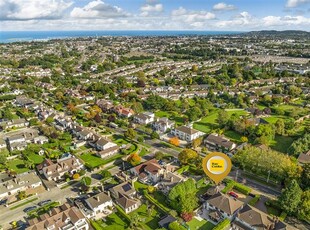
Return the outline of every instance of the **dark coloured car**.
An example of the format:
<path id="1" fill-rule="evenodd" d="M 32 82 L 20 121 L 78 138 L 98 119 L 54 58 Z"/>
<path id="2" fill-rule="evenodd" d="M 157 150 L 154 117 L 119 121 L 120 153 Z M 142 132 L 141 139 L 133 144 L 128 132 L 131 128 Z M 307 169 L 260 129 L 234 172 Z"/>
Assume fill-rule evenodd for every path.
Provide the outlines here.
<path id="1" fill-rule="evenodd" d="M 39 206 L 43 206 L 51 202 L 51 200 L 49 199 L 47 200 L 45 200 L 38 203 Z"/>
<path id="2" fill-rule="evenodd" d="M 28 207 L 23 210 L 25 213 L 26 211 L 26 213 L 34 210 L 37 209 L 37 206 L 30 206 L 32 207 Z"/>

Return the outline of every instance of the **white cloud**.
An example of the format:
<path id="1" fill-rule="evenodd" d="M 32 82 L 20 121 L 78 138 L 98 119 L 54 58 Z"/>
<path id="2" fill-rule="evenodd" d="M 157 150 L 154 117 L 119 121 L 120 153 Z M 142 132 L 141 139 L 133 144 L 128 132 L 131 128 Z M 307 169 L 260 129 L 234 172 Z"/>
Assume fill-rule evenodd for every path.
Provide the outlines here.
<path id="1" fill-rule="evenodd" d="M 306 3 L 310 3 L 310 0 L 287 0 L 286 7 L 291 8 L 297 7 L 301 5 Z"/>
<path id="2" fill-rule="evenodd" d="M 72 1 L 62 0 L 52 0 L 54 1 L 46 0 L 0 0 L 0 20 L 20 20 L 43 19 L 57 19 L 62 17 L 65 10 L 69 8 L 73 3 Z"/>
<path id="3" fill-rule="evenodd" d="M 194 11 L 186 10 L 185 8 L 181 7 L 180 7 L 177 9 L 172 11 L 171 14 L 172 20 L 177 21 L 183 22 L 188 24 L 193 27 L 202 28 L 203 28 L 206 23 L 210 20 L 215 19 L 215 14 L 207 11 L 201 10 L 203 11 Z"/>
<path id="4" fill-rule="evenodd" d="M 152 14 L 157 14 L 163 12 L 164 8 L 162 4 L 151 1 L 152 4 L 146 4 L 142 6 L 141 7 L 140 9 L 142 13 L 141 12 L 141 16 L 148 16 Z M 153 2 L 155 3 L 154 5 Z"/>
<path id="5" fill-rule="evenodd" d="M 233 5 L 230 5 L 222 2 L 217 4 L 216 3 L 213 7 L 213 10 L 218 11 L 227 11 L 234 10 L 237 8 Z"/>
<path id="6" fill-rule="evenodd" d="M 86 5 L 83 7 L 75 7 L 71 12 L 70 16 L 74 18 L 106 18 L 125 17 L 129 15 L 130 14 L 128 14 L 120 8 L 119 7 L 110 5 L 100 0 L 96 0 L 91 2 L 90 2 Z"/>
<path id="7" fill-rule="evenodd" d="M 263 23 L 263 25 L 268 27 L 281 26 L 310 26 L 310 18 L 307 18 L 303 16 L 292 16 L 288 15 L 288 16 L 281 17 L 277 16 L 269 16 L 265 17 L 262 19 Z"/>
<path id="8" fill-rule="evenodd" d="M 257 26 L 257 22 L 256 20 L 252 15 L 245 11 L 244 11 L 234 17 L 233 19 L 229 20 L 221 20 L 216 22 L 215 25 L 216 26 L 220 28 L 228 28 L 226 29 L 232 28 L 236 28 L 236 27 L 240 28 L 244 28 L 248 26 L 253 26 L 256 24 Z"/>

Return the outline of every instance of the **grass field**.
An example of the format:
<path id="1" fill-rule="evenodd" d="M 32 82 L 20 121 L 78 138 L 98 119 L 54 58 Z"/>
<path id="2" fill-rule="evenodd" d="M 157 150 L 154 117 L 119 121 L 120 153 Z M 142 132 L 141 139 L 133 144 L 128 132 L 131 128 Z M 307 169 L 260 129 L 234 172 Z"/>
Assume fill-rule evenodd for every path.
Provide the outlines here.
<path id="1" fill-rule="evenodd" d="M 296 138 L 291 137 L 287 136 L 280 136 L 276 135 L 274 140 L 271 143 L 270 147 L 274 150 L 284 153 L 287 153 L 287 149 L 289 148 L 292 143 Z"/>
<path id="2" fill-rule="evenodd" d="M 195 218 L 192 219 L 192 220 L 187 223 L 187 224 L 190 228 L 192 230 L 211 230 L 215 227 L 214 226 L 212 223 L 205 220 L 204 219 L 200 221 Z"/>
<path id="3" fill-rule="evenodd" d="M 155 111 L 155 116 L 158 117 L 166 117 L 171 120 L 172 120 L 178 125 L 183 125 L 184 123 L 184 119 L 185 119 L 184 117 L 179 115 L 180 114 L 173 114 L 173 112 L 161 111 L 157 111 L 156 113 Z"/>
<path id="4" fill-rule="evenodd" d="M 158 208 L 153 208 L 152 212 L 150 213 L 148 213 L 148 209 L 146 205 L 144 204 L 142 204 L 138 209 L 128 215 L 131 217 L 135 216 L 137 213 L 139 216 L 139 218 L 143 224 L 143 229 L 146 230 L 152 230 L 158 228 L 158 223 L 160 219 L 160 214 L 157 209 Z"/>
<path id="5" fill-rule="evenodd" d="M 20 173 L 26 172 L 30 170 L 29 169 L 25 167 L 24 161 L 20 159 L 15 159 L 8 162 L 8 164 L 9 169 L 10 169 L 14 171 L 19 174 Z"/>
<path id="6" fill-rule="evenodd" d="M 89 153 L 86 153 L 80 156 L 80 158 L 87 164 L 91 167 L 94 168 L 100 166 L 104 164 L 105 160 L 93 154 Z"/>
<path id="7" fill-rule="evenodd" d="M 271 124 L 275 124 L 276 123 L 278 119 L 282 119 L 284 120 L 288 119 L 287 117 L 279 115 L 272 115 L 269 117 L 264 117 L 263 119 L 266 121 Z"/>
<path id="8" fill-rule="evenodd" d="M 216 110 L 212 112 L 207 116 L 203 118 L 199 121 L 194 123 L 193 128 L 206 133 L 210 133 L 212 130 L 217 128 L 218 126 L 218 122 L 217 124 L 216 120 L 218 116 L 218 111 L 220 110 Z M 249 114 L 244 110 L 229 110 L 227 111 L 229 115 L 236 114 L 240 116 Z"/>
<path id="9" fill-rule="evenodd" d="M 35 164 L 39 164 L 43 162 L 44 158 L 44 157 L 39 155 L 32 152 L 33 153 L 28 154 L 27 156 L 29 160 L 30 160 Z"/>
<path id="10" fill-rule="evenodd" d="M 106 220 L 106 222 L 104 222 L 101 220 L 99 220 L 95 221 L 97 225 L 95 226 L 98 228 L 94 228 L 97 230 L 101 230 L 99 229 L 106 230 L 116 230 L 114 229 L 124 230 L 128 228 L 128 224 L 127 224 L 125 219 L 118 213 L 116 213 L 118 212 L 114 213 L 105 218 Z"/>

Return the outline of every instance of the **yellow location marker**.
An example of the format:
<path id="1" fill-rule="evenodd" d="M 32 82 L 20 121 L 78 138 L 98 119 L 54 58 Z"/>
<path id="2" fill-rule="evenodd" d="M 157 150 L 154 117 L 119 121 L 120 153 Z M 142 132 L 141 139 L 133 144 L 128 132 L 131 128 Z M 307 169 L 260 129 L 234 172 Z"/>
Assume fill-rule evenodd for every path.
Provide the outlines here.
<path id="1" fill-rule="evenodd" d="M 229 157 L 223 153 L 218 152 L 214 152 L 209 154 L 203 159 L 203 169 L 207 176 L 217 184 L 223 180 L 229 173 L 231 170 L 232 165 Z"/>

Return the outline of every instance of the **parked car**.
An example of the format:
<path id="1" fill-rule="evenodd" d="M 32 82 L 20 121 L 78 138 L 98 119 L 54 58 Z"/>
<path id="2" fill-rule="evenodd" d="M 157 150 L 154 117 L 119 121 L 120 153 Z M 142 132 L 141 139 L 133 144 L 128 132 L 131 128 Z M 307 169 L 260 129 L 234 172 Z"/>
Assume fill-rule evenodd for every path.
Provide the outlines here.
<path id="1" fill-rule="evenodd" d="M 28 207 L 23 210 L 25 213 L 26 211 L 26 213 L 34 210 L 37 209 L 37 206 L 30 206 L 32 207 Z"/>
<path id="2" fill-rule="evenodd" d="M 233 197 L 236 198 L 238 198 L 238 196 L 235 192 L 231 191 L 228 193 L 228 194 Z"/>
<path id="3" fill-rule="evenodd" d="M 38 203 L 39 206 L 43 206 L 51 202 L 51 200 L 49 199 L 47 200 L 45 200 Z"/>

